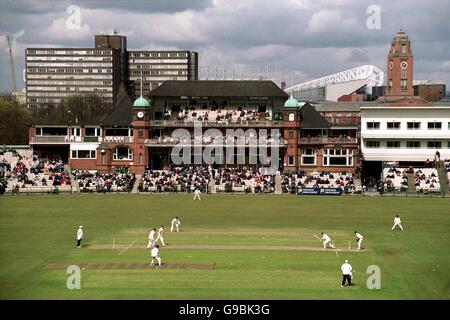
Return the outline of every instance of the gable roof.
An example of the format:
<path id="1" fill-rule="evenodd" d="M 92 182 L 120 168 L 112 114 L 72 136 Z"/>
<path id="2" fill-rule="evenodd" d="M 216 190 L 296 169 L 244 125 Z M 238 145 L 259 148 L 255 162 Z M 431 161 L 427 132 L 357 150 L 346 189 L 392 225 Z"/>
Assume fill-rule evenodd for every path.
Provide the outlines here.
<path id="1" fill-rule="evenodd" d="M 102 125 L 107 126 L 130 126 L 132 122 L 132 101 L 128 95 L 124 95 L 120 101 L 116 105 L 115 109 L 108 115 L 103 119 Z"/>
<path id="2" fill-rule="evenodd" d="M 166 81 L 150 93 L 150 97 L 167 97 L 171 96 L 176 97 L 184 96 L 191 97 L 277 97 L 287 99 L 289 96 L 272 81 L 260 80 L 226 80 L 222 81 L 212 80 L 192 80 L 172 81 Z"/>
<path id="3" fill-rule="evenodd" d="M 307 103 L 300 108 L 302 119 L 300 127 L 302 128 L 311 129 L 315 129 L 328 128 L 331 126 L 330 125 L 311 104 Z"/>

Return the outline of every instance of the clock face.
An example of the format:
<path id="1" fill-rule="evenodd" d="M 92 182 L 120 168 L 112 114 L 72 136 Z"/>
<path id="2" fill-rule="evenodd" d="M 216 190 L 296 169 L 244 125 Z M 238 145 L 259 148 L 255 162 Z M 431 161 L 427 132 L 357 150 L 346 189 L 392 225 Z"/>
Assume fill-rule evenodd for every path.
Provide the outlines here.
<path id="1" fill-rule="evenodd" d="M 295 120 L 295 116 L 294 113 L 290 113 L 289 116 L 289 121 L 294 121 Z"/>
<path id="2" fill-rule="evenodd" d="M 400 66 L 402 69 L 406 69 L 408 67 L 408 63 L 406 61 L 402 61 L 400 65 Z"/>
<path id="3" fill-rule="evenodd" d="M 393 62 L 391 62 L 393 61 L 389 62 L 389 69 L 393 69 Z"/>
<path id="4" fill-rule="evenodd" d="M 137 113 L 137 117 L 139 118 L 143 118 L 144 116 L 144 112 L 141 111 Z"/>

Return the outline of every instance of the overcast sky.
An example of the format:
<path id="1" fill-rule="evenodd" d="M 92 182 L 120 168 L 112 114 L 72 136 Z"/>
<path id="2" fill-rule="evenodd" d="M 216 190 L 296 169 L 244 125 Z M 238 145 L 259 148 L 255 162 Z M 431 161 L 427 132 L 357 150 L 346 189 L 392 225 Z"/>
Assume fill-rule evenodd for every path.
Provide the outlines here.
<path id="1" fill-rule="evenodd" d="M 145 0 L 111 1 L 89 0 L 74 1 L 68 0 L 0 0 L 0 91 L 11 91 L 9 56 L 6 35 L 12 35 L 18 87 L 23 87 L 24 51 L 26 47 L 92 47 L 95 33 L 112 33 L 114 28 L 119 29 L 121 34 L 128 36 L 128 49 L 182 49 L 199 51 L 199 65 L 277 66 L 287 72 L 296 71 L 296 80 L 305 81 L 365 64 L 373 64 L 385 71 L 386 60 L 389 44 L 396 32 L 403 27 L 412 42 L 415 79 L 441 80 L 450 88 L 450 0 L 421 1 L 417 0 L 194 0 Z M 374 4 L 380 11 L 379 29 L 374 11 L 367 12 Z"/>

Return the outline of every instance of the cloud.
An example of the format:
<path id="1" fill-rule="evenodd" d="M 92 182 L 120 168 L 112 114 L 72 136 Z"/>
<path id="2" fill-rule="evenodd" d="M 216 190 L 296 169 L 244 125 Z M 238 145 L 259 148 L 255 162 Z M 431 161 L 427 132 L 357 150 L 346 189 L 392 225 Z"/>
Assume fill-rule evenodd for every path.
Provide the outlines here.
<path id="1" fill-rule="evenodd" d="M 232 0 L 164 1 L 120 0 L 108 1 L 92 0 L 86 1 L 62 0 L 58 1 L 0 0 L 0 35 L 21 34 L 13 39 L 17 74 L 24 68 L 24 53 L 26 47 L 80 47 L 93 46 L 94 33 L 111 33 L 115 28 L 128 37 L 128 49 L 182 49 L 199 51 L 199 65 L 276 66 L 285 71 L 283 77 L 289 78 L 294 73 L 298 79 L 308 80 L 364 64 L 373 64 L 384 70 L 390 41 L 402 25 L 411 39 L 415 59 L 414 71 L 421 78 L 440 76 L 446 83 L 450 84 L 448 57 L 450 26 L 448 15 L 450 4 L 449 0 L 437 0 L 433 2 L 416 2 L 412 7 L 408 0 L 391 1 L 387 0 L 330 0 Z M 7 44 L 0 36 L 0 90 L 10 89 L 9 60 Z M 368 16 L 367 7 L 374 4 L 381 7 L 381 29 L 369 30 L 366 25 Z M 80 28 L 67 29 L 67 22 L 71 15 L 67 10 L 72 5 L 79 6 L 81 15 Z"/>
<path id="2" fill-rule="evenodd" d="M 352 17 L 344 17 L 341 11 L 325 9 L 320 11 L 312 16 L 308 23 L 307 31 L 314 33 L 331 32 L 335 33 L 341 31 L 350 30 L 356 26 L 356 19 Z"/>
<path id="3" fill-rule="evenodd" d="M 345 60 L 348 62 L 369 62 L 370 60 L 367 50 L 363 49 L 352 49 L 347 59 Z"/>

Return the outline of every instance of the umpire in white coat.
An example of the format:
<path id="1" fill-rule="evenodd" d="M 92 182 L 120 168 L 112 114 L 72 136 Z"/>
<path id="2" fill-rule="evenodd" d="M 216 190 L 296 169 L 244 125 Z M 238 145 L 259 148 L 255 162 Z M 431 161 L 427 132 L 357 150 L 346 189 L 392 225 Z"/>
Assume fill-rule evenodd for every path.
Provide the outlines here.
<path id="1" fill-rule="evenodd" d="M 81 242 L 83 238 L 84 234 L 83 230 L 83 226 L 79 226 L 79 229 L 77 231 L 77 247 L 80 248 L 81 248 Z"/>
<path id="2" fill-rule="evenodd" d="M 342 282 L 341 287 L 344 287 L 347 280 L 348 283 L 348 286 L 351 287 L 352 285 L 351 278 L 352 280 L 352 271 L 353 271 L 352 267 L 348 262 L 348 260 L 345 260 L 345 263 L 341 266 L 341 270 L 343 275 L 343 279 Z"/>

